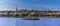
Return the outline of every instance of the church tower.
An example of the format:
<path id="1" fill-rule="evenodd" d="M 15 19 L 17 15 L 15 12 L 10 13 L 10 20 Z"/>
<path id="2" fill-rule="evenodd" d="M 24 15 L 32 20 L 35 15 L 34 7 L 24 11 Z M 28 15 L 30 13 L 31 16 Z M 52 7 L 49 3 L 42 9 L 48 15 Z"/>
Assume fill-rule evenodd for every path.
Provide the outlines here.
<path id="1" fill-rule="evenodd" d="M 18 11 L 17 6 L 16 7 L 16 11 Z"/>

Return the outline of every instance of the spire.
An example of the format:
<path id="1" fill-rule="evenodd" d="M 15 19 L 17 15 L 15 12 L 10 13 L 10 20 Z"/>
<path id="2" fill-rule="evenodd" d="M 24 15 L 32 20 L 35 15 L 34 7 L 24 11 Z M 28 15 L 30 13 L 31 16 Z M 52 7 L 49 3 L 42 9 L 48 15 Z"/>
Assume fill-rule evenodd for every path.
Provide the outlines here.
<path id="1" fill-rule="evenodd" d="M 16 12 L 18 8 L 17 7 L 16 5 Z"/>
<path id="2" fill-rule="evenodd" d="M 8 9 L 7 10 L 8 12 Z"/>

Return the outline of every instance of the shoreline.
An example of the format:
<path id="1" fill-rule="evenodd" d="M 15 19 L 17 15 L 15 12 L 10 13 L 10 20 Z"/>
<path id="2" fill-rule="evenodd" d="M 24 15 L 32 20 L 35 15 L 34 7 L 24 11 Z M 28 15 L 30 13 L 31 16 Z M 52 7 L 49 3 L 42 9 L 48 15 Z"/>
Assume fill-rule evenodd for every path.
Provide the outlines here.
<path id="1" fill-rule="evenodd" d="M 48 18 L 52 17 L 50 18 L 60 18 L 60 16 L 0 16 L 1 17 L 11 17 L 12 19 L 12 17 L 16 18 L 20 18 L 23 17 L 21 18 L 32 17 L 37 17 L 44 18 L 44 17 Z"/>

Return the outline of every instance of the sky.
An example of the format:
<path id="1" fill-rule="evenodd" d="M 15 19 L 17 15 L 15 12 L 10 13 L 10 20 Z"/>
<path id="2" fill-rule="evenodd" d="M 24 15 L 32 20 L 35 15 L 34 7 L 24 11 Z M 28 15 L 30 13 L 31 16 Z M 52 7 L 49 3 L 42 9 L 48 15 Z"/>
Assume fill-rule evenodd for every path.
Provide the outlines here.
<path id="1" fill-rule="evenodd" d="M 60 0 L 0 0 L 0 10 L 13 9 L 15 9 L 17 5 L 18 9 L 32 9 L 45 10 L 60 10 Z"/>

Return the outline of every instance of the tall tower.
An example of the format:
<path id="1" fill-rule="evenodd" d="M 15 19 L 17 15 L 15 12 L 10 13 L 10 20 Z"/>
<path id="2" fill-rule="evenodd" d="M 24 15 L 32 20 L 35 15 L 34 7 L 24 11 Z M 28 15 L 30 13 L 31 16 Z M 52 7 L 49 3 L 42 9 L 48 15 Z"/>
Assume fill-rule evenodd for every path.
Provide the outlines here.
<path id="1" fill-rule="evenodd" d="M 16 6 L 16 16 L 19 16 L 18 12 L 18 8 Z"/>
<path id="2" fill-rule="evenodd" d="M 18 11 L 17 5 L 16 7 L 16 11 Z"/>

